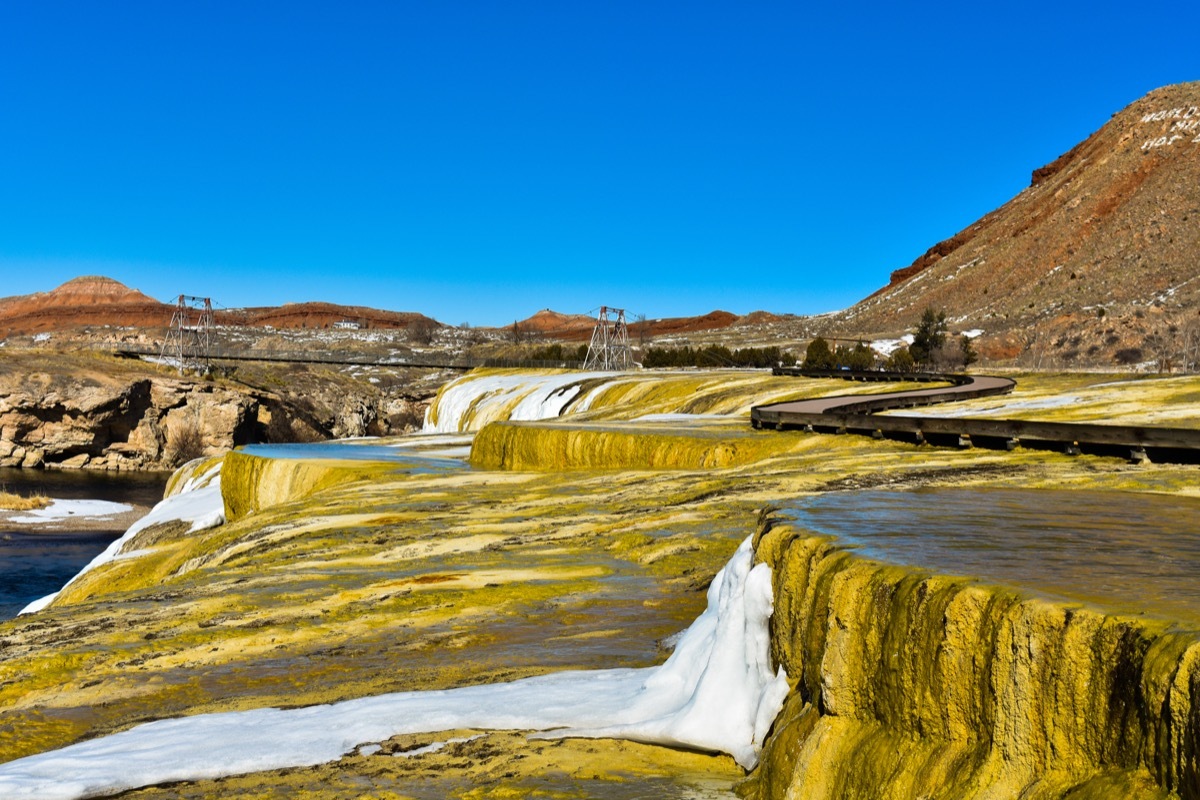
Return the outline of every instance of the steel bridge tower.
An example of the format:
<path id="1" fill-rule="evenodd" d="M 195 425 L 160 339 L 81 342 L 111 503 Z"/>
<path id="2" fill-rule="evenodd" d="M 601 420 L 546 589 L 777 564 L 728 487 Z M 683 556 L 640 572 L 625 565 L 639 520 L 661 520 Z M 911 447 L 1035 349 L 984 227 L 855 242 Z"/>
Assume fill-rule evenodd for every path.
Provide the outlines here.
<path id="1" fill-rule="evenodd" d="M 181 374 L 186 367 L 206 371 L 210 368 L 211 342 L 211 331 L 213 316 L 211 298 L 187 296 L 180 294 L 177 300 L 161 352 L 161 358 L 175 360 Z"/>
<path id="2" fill-rule="evenodd" d="M 601 306 L 584 364 L 584 369 L 609 370 L 628 370 L 634 365 L 629 341 L 624 309 L 618 309 Z"/>

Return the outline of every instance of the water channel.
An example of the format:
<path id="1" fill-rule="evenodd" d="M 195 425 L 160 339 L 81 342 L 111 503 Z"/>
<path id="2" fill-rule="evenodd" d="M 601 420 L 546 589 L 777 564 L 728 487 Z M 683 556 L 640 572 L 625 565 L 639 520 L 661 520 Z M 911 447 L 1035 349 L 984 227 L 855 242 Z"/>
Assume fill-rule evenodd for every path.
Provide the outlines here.
<path id="1" fill-rule="evenodd" d="M 124 528 L 101 518 L 72 530 L 63 530 L 50 525 L 8 523 L 0 517 L 0 619 L 9 619 L 30 602 L 58 590 L 109 543 L 124 532 Z M 161 500 L 168 475 L 164 473 L 114 473 L 102 472 L 0 469 L 0 490 L 26 495 L 39 494 L 61 500 L 101 500 L 149 508 Z"/>

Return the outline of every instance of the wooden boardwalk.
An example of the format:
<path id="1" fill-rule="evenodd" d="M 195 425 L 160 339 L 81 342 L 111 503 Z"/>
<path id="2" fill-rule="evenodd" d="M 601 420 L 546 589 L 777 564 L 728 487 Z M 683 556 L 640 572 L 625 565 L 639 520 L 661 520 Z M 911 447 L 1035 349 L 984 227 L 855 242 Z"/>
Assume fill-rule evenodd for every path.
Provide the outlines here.
<path id="1" fill-rule="evenodd" d="M 875 412 L 916 407 L 1010 393 L 1015 385 L 1012 379 L 989 376 L 841 372 L 778 369 L 776 373 L 815 378 L 836 378 L 861 381 L 908 381 L 943 382 L 951 385 L 925 389 L 869 395 L 845 395 L 756 406 L 751 410 L 751 421 L 754 428 L 795 429 L 821 433 L 855 433 L 922 444 L 926 443 L 959 447 L 977 446 L 1010 450 L 1020 447 L 1054 450 L 1070 454 L 1083 453 L 1121 457 L 1136 461 L 1200 463 L 1200 430 L 1149 426 L 910 415 L 898 416 L 878 416 Z"/>

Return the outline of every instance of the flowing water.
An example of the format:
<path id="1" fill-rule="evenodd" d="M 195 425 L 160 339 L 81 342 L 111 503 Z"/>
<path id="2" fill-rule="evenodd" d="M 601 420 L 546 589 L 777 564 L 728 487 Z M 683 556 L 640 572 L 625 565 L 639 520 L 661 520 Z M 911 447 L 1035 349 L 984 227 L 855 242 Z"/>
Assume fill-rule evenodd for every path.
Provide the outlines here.
<path id="1" fill-rule="evenodd" d="M 801 526 L 818 533 L 833 535 L 868 558 L 1031 589 L 1039 594 L 1093 604 L 1109 610 L 1167 618 L 1195 626 L 1200 623 L 1200 499 L 1139 493 L 1013 489 L 940 488 L 914 491 L 866 491 L 823 494 L 806 498 L 788 509 Z"/>
<path id="2" fill-rule="evenodd" d="M 405 471 L 421 474 L 468 467 L 462 459 L 442 457 L 431 453 L 415 452 L 411 449 L 369 444 L 351 443 L 341 441 L 297 444 L 258 444 L 245 446 L 241 450 L 250 455 L 276 459 L 311 459 L 354 460 L 396 463 L 398 468 Z"/>
<path id="3" fill-rule="evenodd" d="M 9 524 L 0 518 L 0 619 L 9 619 L 30 602 L 58 590 L 85 565 L 124 531 L 100 519 L 91 529 L 71 532 L 49 532 L 36 526 Z M 0 487 L 7 491 L 25 495 L 40 493 L 55 499 L 93 499 L 150 507 L 161 500 L 167 476 L 153 473 L 125 474 L 6 469 L 0 471 Z"/>

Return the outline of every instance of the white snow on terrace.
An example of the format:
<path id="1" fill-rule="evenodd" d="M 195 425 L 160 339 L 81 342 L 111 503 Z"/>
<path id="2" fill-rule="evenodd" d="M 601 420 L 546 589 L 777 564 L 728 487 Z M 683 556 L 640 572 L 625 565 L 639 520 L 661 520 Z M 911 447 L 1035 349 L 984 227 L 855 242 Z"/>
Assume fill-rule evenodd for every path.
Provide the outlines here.
<path id="1" fill-rule="evenodd" d="M 22 512 L 22 516 L 11 517 L 9 521 L 30 524 L 44 524 L 63 521 L 68 519 L 99 518 L 116 515 L 132 510 L 132 505 L 100 500 L 75 500 L 53 499 L 49 505 L 43 508 Z"/>
<path id="2" fill-rule="evenodd" d="M 158 503 L 143 517 L 135 523 L 119 538 L 113 541 L 66 584 L 64 588 L 87 572 L 122 555 L 133 557 L 133 553 L 122 554 L 122 549 L 136 534 L 152 525 L 166 522 L 179 521 L 191 523 L 190 532 L 211 528 L 224 523 L 224 506 L 220 491 L 220 462 L 206 472 L 189 479 L 173 494 Z M 31 602 L 20 611 L 19 615 L 37 612 L 49 605 L 58 596 L 57 592 Z"/>
<path id="3" fill-rule="evenodd" d="M 578 396 L 581 382 L 598 377 L 612 377 L 615 373 L 594 372 L 537 376 L 522 374 L 479 377 L 467 376 L 448 385 L 435 400 L 437 424 L 429 424 L 434 415 L 432 406 L 427 414 L 424 431 L 428 433 L 455 433 L 482 428 L 486 423 L 500 419 L 504 409 L 515 403 L 509 419 L 530 421 L 558 417 L 570 402 Z"/>
<path id="4" fill-rule="evenodd" d="M 388 443 L 387 446 L 399 449 L 410 448 L 417 448 L 424 449 L 432 446 L 443 447 L 451 447 L 468 446 L 474 441 L 474 434 L 427 434 L 422 432 L 418 435 L 413 435 L 400 440 Z"/>
<path id="5" fill-rule="evenodd" d="M 438 752 L 452 744 L 465 743 L 477 740 L 484 737 L 481 734 L 469 737 L 457 737 L 442 741 L 434 742 L 428 745 L 410 750 L 392 753 L 394 757 L 406 758 Z M 372 752 L 377 752 L 382 748 L 378 745 L 370 745 L 366 748 L 362 748 L 359 752 L 364 755 L 368 755 L 371 753 L 364 752 L 370 748 L 376 748 Z"/>
<path id="6" fill-rule="evenodd" d="M 0 797 L 64 800 L 121 792 L 135 787 L 326 763 L 403 733 L 424 733 L 465 728 L 544 731 L 543 737 L 610 737 L 729 753 L 747 770 L 756 765 L 762 742 L 788 691 L 787 676 L 770 668 L 768 622 L 773 607 L 770 570 L 764 563 L 755 566 L 749 538 L 715 578 L 708 592 L 708 609 L 686 630 L 672 656 L 661 667 L 562 672 L 513 682 L 436 691 L 396 693 L 292 710 L 268 708 L 155 721 L 115 734 L 0 765 Z"/>

